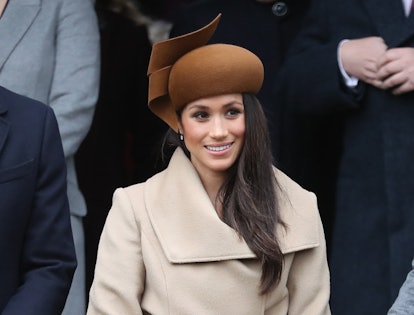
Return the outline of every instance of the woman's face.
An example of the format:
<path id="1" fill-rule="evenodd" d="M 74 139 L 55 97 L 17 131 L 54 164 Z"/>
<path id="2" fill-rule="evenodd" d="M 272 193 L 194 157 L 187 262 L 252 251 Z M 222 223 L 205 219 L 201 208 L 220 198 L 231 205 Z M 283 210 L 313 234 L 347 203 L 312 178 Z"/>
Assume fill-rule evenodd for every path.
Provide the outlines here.
<path id="1" fill-rule="evenodd" d="M 191 155 L 191 160 L 199 174 L 224 173 L 233 165 L 239 156 L 243 146 L 245 131 L 245 121 L 243 100 L 241 94 L 227 94 L 218 96 L 199 99 L 188 104 L 184 108 L 181 115 L 180 128 L 184 136 L 184 142 Z"/>

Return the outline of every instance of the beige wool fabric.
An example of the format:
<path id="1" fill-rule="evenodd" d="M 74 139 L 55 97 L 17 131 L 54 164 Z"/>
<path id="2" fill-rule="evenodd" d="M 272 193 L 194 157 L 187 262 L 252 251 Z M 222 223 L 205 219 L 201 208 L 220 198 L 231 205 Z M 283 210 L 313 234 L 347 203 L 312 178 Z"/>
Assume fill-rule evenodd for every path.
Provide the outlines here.
<path id="1" fill-rule="evenodd" d="M 330 286 L 324 235 L 314 194 L 303 189 L 281 172 L 275 169 L 277 179 L 283 190 L 278 192 L 281 216 L 287 226 L 286 231 L 278 225 L 277 235 L 284 257 L 284 265 L 280 282 L 275 290 L 264 296 L 259 295 L 261 271 L 260 263 L 242 238 L 219 218 L 208 196 L 194 167 L 181 149 L 176 150 L 167 169 L 144 183 L 117 190 L 100 242 L 94 281 L 91 289 L 88 315 L 118 314 L 129 315 L 143 314 L 200 315 L 270 315 L 293 314 L 326 315 L 330 314 L 329 304 Z"/>

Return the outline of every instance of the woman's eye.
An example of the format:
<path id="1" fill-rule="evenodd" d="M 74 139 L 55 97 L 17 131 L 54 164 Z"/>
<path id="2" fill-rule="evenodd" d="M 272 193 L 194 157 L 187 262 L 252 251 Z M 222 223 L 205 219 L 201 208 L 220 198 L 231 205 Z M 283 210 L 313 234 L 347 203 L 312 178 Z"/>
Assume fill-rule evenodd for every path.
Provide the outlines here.
<path id="1" fill-rule="evenodd" d="M 227 114 L 229 116 L 236 116 L 240 114 L 241 112 L 240 110 L 236 109 L 232 109 L 228 111 Z"/>
<path id="2" fill-rule="evenodd" d="M 197 119 L 206 119 L 208 118 L 208 114 L 205 112 L 197 112 L 193 114 L 193 117 Z"/>

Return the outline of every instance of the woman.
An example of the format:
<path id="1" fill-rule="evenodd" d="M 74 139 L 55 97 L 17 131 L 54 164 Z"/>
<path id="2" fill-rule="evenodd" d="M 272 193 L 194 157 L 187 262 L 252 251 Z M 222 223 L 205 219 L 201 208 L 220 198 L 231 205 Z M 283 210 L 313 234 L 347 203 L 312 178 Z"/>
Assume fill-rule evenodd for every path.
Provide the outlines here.
<path id="1" fill-rule="evenodd" d="M 324 237 L 314 195 L 305 191 L 279 171 L 273 168 L 266 122 L 261 106 L 255 97 L 263 82 L 263 67 L 256 55 L 241 47 L 223 44 L 205 45 L 218 25 L 218 18 L 198 31 L 154 45 L 149 66 L 149 105 L 153 112 L 170 126 L 179 145 L 175 151 L 167 168 L 144 183 L 117 190 L 100 242 L 94 282 L 91 289 L 88 314 L 325 314 L 329 314 L 329 275 L 326 258 Z"/>

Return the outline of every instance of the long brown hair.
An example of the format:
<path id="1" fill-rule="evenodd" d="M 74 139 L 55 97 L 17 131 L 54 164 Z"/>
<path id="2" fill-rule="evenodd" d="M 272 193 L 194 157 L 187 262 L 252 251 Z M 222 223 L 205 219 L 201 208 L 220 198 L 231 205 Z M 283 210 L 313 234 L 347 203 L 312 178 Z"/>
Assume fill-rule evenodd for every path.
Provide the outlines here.
<path id="1" fill-rule="evenodd" d="M 271 146 L 266 118 L 260 103 L 253 94 L 243 94 L 246 128 L 244 145 L 241 153 L 237 161 L 231 168 L 227 179 L 220 189 L 217 198 L 217 202 L 222 202 L 223 216 L 223 221 L 235 230 L 245 241 L 249 247 L 256 255 L 260 261 L 262 270 L 260 294 L 265 294 L 273 290 L 280 280 L 283 264 L 283 256 L 276 235 L 276 224 L 284 225 L 280 218 L 277 197 L 278 184 L 274 173 Z M 170 129 L 164 144 L 164 150 L 179 146 L 189 155 L 183 141 L 179 141 L 177 134 Z"/>
<path id="2" fill-rule="evenodd" d="M 261 294 L 265 294 L 272 290 L 280 280 L 283 264 L 283 257 L 275 233 L 277 224 L 281 223 L 278 210 L 277 194 L 278 184 L 274 175 L 270 139 L 265 116 L 261 105 L 255 96 L 251 94 L 244 94 L 243 98 L 245 113 L 246 129 L 244 146 L 238 161 L 230 170 L 229 176 L 217 195 L 223 202 L 224 222 L 236 230 L 243 238 L 259 259 L 262 267 L 261 288 Z"/>

